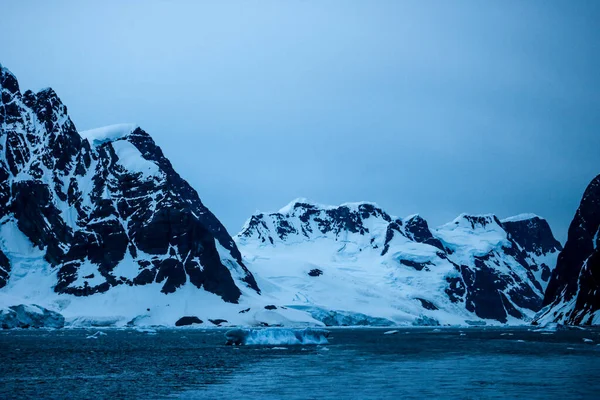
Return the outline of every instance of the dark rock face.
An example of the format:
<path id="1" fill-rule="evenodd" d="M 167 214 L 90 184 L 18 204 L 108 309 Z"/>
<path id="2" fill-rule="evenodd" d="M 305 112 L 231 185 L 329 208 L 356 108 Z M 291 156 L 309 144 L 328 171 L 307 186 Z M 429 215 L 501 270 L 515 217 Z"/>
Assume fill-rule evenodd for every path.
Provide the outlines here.
<path id="1" fill-rule="evenodd" d="M 184 316 L 175 322 L 175 326 L 178 327 L 185 326 L 189 326 L 195 324 L 201 324 L 204 322 L 195 316 Z"/>
<path id="2" fill-rule="evenodd" d="M 420 271 L 424 269 L 427 271 L 431 270 L 426 266 L 430 265 L 434 264 L 428 261 L 426 262 L 418 262 L 410 260 L 400 259 L 399 260 L 400 264 L 411 267 L 418 271 Z"/>
<path id="3" fill-rule="evenodd" d="M 428 310 L 438 310 L 439 308 L 434 304 L 430 301 L 425 299 L 419 298 L 417 298 L 421 303 L 423 307 L 424 308 Z"/>
<path id="4" fill-rule="evenodd" d="M 56 292 L 84 296 L 107 291 L 118 285 L 134 286 L 161 282 L 163 294 L 173 293 L 186 282 L 220 296 L 227 302 L 236 302 L 241 294 L 239 283 L 259 292 L 256 282 L 243 263 L 238 248 L 219 220 L 204 206 L 195 190 L 175 172 L 171 164 L 149 135 L 140 128 L 110 127 L 104 135 L 82 138 L 69 118 L 66 108 L 52 89 L 21 94 L 16 79 L 7 69 L 0 67 L 0 223 L 17 227 L 33 245 L 43 251 L 45 261 L 57 270 Z M 11 249 L 0 247 L 0 288 L 6 284 L 11 272 L 10 258 Z"/>
<path id="5" fill-rule="evenodd" d="M 323 274 L 323 271 L 319 269 L 311 269 L 308 273 L 309 276 L 314 277 L 315 277 L 319 276 Z"/>
<path id="6" fill-rule="evenodd" d="M 527 252 L 535 254 L 539 256 L 558 250 L 562 250 L 562 245 L 554 237 L 548 222 L 544 219 L 537 217 L 515 221 L 506 221 L 502 222 L 502 226 L 509 234 L 512 239 L 519 243 L 520 247 Z"/>
<path id="7" fill-rule="evenodd" d="M 405 224 L 405 228 L 406 236 L 415 241 L 419 243 L 425 243 L 438 248 L 443 251 L 444 249 L 441 242 L 438 239 L 434 238 L 428 226 L 427 222 L 420 216 L 416 215 L 408 219 Z"/>
<path id="8" fill-rule="evenodd" d="M 544 297 L 545 312 L 536 319 L 540 321 L 553 321 L 567 324 L 582 325 L 600 324 L 598 317 L 600 306 L 600 174 L 594 178 L 585 191 L 579 207 L 569 228 L 567 241 L 558 258 L 556 267 L 553 272 Z"/>

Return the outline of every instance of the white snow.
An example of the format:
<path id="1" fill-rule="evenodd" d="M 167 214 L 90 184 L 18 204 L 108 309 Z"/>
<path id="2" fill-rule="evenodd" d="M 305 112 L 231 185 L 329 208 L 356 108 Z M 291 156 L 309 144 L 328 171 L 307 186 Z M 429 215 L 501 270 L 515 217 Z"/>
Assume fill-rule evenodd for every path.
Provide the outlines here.
<path id="1" fill-rule="evenodd" d="M 155 163 L 144 158 L 138 149 L 133 144 L 126 140 L 118 140 L 111 143 L 118 157 L 118 164 L 120 165 L 128 171 L 134 173 L 140 173 L 144 178 L 161 177 L 162 175 L 159 168 Z"/>
<path id="2" fill-rule="evenodd" d="M 487 254 L 494 249 L 499 249 L 503 246 L 510 246 L 506 231 L 496 222 L 493 215 L 488 214 L 474 217 L 485 219 L 485 224 L 475 224 L 475 226 L 466 218 L 470 217 L 466 214 L 462 214 L 451 222 L 447 224 L 443 225 L 432 231 L 433 235 L 439 239 L 448 247 L 453 250 L 468 263 L 475 256 L 482 256 Z"/>
<path id="3" fill-rule="evenodd" d="M 516 222 L 520 221 L 533 219 L 535 218 L 544 219 L 533 213 L 523 213 L 510 217 L 501 220 L 501 222 Z"/>
<path id="4" fill-rule="evenodd" d="M 125 123 L 121 124 L 116 124 L 79 132 L 80 135 L 92 145 L 98 145 L 107 142 L 116 140 L 125 137 L 136 129 L 138 125 L 130 123 Z"/>
<path id="5" fill-rule="evenodd" d="M 362 222 L 370 230 L 368 235 L 343 231 L 338 235 L 332 232 L 322 233 L 314 218 L 307 223 L 312 231 L 307 238 L 302 232 L 303 222 L 295 215 L 286 219 L 297 232 L 281 240 L 275 233 L 276 217 L 264 216 L 263 220 L 268 228 L 260 226 L 261 234 L 273 236 L 274 244 L 264 243 L 255 235 L 244 237 L 239 235 L 235 238 L 244 256 L 246 265 L 253 273 L 264 295 L 273 298 L 273 304 L 280 304 L 310 313 L 314 318 L 336 325 L 410 325 L 423 314 L 430 318 L 450 324 L 464 324 L 465 319 L 477 320 L 477 317 L 465 311 L 464 307 L 451 303 L 444 291 L 447 284 L 445 278 L 455 272 L 453 264 L 436 256 L 439 249 L 432 246 L 411 241 L 401 234 L 395 236 L 386 255 L 381 257 L 388 224 L 382 217 L 369 217 Z M 429 271 L 419 271 L 399 263 L 400 259 L 422 262 L 433 261 Z M 441 310 L 424 310 L 417 297 L 425 299 L 438 306 Z M 324 273 L 313 278 L 307 274 L 313 269 L 320 269 Z M 323 214 L 315 214 L 315 218 L 323 218 Z"/>

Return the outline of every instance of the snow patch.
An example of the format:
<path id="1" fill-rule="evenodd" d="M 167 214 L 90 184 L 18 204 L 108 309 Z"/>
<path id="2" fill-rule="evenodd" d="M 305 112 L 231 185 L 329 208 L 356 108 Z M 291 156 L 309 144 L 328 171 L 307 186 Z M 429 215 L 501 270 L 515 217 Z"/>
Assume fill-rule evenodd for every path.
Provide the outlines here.
<path id="1" fill-rule="evenodd" d="M 117 155 L 118 159 L 117 163 L 130 172 L 135 173 L 141 173 L 144 178 L 161 177 L 162 175 L 158 167 L 155 163 L 144 158 L 138 149 L 133 144 L 126 140 L 119 140 L 111 143 Z"/>
<path id="2" fill-rule="evenodd" d="M 535 214 L 531 213 L 523 213 L 518 215 L 517 215 L 503 219 L 501 222 L 515 222 L 533 219 L 535 218 L 544 219 L 539 216 Z"/>

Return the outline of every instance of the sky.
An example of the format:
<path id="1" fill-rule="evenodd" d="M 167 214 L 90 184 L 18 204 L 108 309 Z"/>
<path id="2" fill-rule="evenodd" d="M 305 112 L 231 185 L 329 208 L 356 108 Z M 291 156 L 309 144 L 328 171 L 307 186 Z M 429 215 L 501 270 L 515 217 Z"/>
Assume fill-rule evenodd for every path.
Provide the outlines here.
<path id="1" fill-rule="evenodd" d="M 528 211 L 545 217 L 562 243 L 586 185 L 600 172 L 600 2 L 594 1 L 339 1 L 294 0 L 280 1 L 3 1 L 1 15 L 0 62 L 17 76 L 22 90 L 53 87 L 66 105 L 79 131 L 117 123 L 134 122 L 150 133 L 177 170 L 199 193 L 200 197 L 234 235 L 255 211 L 276 211 L 295 198 L 304 197 L 326 204 L 371 200 L 396 217 L 419 213 L 434 227 L 450 221 L 461 213 L 493 213 L 502 218 Z"/>

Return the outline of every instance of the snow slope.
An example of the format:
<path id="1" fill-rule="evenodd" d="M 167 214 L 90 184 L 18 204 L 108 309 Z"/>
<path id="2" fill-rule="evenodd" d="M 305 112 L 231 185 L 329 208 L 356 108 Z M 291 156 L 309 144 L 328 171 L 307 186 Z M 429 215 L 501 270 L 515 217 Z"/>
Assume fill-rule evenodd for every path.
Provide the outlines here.
<path id="1" fill-rule="evenodd" d="M 284 305 L 310 312 L 312 316 L 328 325 L 461 324 L 482 320 L 491 323 L 522 323 L 528 321 L 540 307 L 543 294 L 542 283 L 532 272 L 539 267 L 503 227 L 503 223 L 493 215 L 473 216 L 463 214 L 453 221 L 431 231 L 425 220 L 416 215 L 400 219 L 391 216 L 373 203 L 349 203 L 338 206 L 325 206 L 298 198 L 276 213 L 259 213 L 250 218 L 235 239 L 262 290 Z M 551 249 L 544 256 L 556 257 L 558 249 Z"/>

